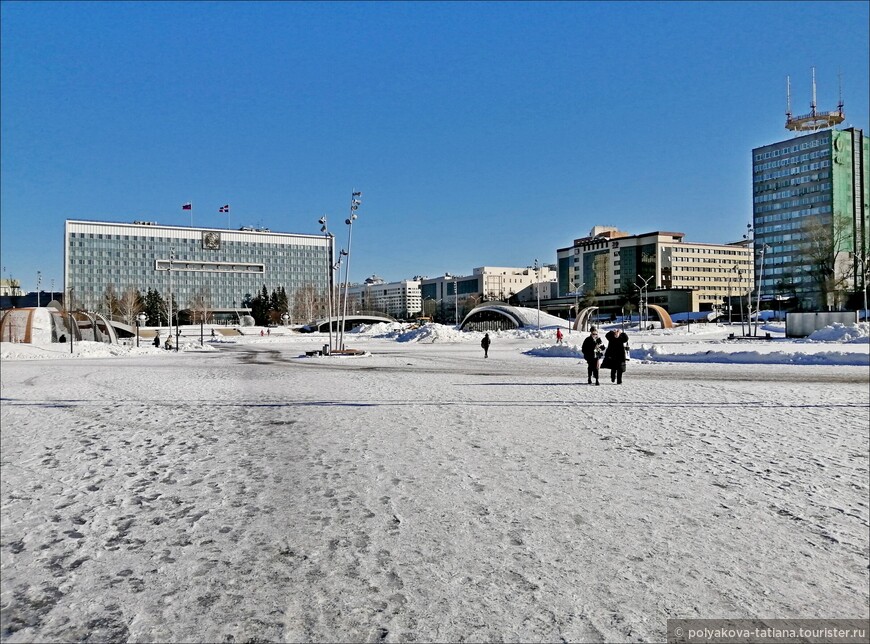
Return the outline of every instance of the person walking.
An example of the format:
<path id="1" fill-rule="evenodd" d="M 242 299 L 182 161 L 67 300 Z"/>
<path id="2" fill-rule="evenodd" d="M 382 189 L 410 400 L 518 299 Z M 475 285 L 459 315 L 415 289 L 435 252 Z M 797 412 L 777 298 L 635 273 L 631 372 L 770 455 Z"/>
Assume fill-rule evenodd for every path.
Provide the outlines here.
<path id="1" fill-rule="evenodd" d="M 590 335 L 586 338 L 581 346 L 582 353 L 587 363 L 587 384 L 591 384 L 594 375 L 594 385 L 600 385 L 599 380 L 599 367 L 600 361 L 604 354 L 604 345 L 598 334 L 597 328 L 593 325 L 590 329 Z"/>
<path id="2" fill-rule="evenodd" d="M 604 362 L 609 366 L 611 374 L 611 382 L 618 384 L 622 384 L 622 375 L 626 369 L 626 354 L 629 337 L 621 329 L 617 328 L 608 332 L 605 337 L 608 343 L 604 356 Z"/>
<path id="3" fill-rule="evenodd" d="M 491 342 L 488 332 L 486 332 L 481 342 L 481 346 L 484 350 L 485 356 L 483 357 L 488 358 L 488 350 L 490 346 Z"/>
<path id="4" fill-rule="evenodd" d="M 562 345 L 563 335 L 560 328 L 557 328 L 556 334 L 557 344 Z"/>
<path id="5" fill-rule="evenodd" d="M 154 339 L 153 344 L 155 348 L 160 348 L 160 337 L 159 332 L 157 332 Z"/>

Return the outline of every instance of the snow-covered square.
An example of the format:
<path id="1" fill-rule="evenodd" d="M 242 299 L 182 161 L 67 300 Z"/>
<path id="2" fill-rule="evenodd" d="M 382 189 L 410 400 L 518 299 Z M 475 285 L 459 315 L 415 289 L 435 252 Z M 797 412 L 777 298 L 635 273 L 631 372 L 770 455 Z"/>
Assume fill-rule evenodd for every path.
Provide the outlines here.
<path id="1" fill-rule="evenodd" d="M 356 357 L 306 356 L 327 342 L 325 334 L 271 333 L 200 345 L 192 337 L 179 352 L 100 345 L 2 345 L 2 641 L 571 641 L 576 642 L 663 641 L 668 618 L 868 618 L 870 533 L 868 514 L 870 379 L 867 323 L 819 332 L 807 340 L 786 340 L 781 325 L 764 325 L 771 340 L 728 340 L 734 329 L 713 324 L 629 334 L 632 357 L 623 384 L 587 385 L 578 332 L 566 333 L 564 346 L 555 345 L 554 330 L 496 332 L 487 359 L 479 345 L 481 335 L 432 324 L 416 330 L 383 326 L 349 334 L 348 345 L 367 352 Z"/>

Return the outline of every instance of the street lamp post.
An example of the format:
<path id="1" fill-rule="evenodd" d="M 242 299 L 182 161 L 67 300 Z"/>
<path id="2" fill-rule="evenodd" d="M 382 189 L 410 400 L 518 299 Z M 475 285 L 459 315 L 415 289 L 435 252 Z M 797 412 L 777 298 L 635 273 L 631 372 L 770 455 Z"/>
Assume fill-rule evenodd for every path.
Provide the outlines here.
<path id="1" fill-rule="evenodd" d="M 319 221 L 321 225 L 321 230 L 325 235 L 328 244 L 327 251 L 327 300 L 328 312 L 327 316 L 328 322 L 328 337 L 330 354 L 333 350 L 332 325 L 333 306 L 332 302 L 334 269 L 332 253 L 333 243 L 333 235 L 327 231 L 327 218 L 325 214 Z"/>
<path id="2" fill-rule="evenodd" d="M 741 335 L 745 335 L 744 323 L 746 318 L 744 317 L 742 293 L 738 298 L 740 306 L 741 328 Z M 731 269 L 737 273 L 737 277 L 738 291 L 742 288 L 742 274 L 743 272 L 737 264 Z"/>
<path id="3" fill-rule="evenodd" d="M 345 266 L 344 296 L 341 320 L 341 324 L 339 340 L 339 350 L 344 351 L 345 347 L 344 342 L 344 336 L 346 320 L 349 288 L 349 272 L 353 222 L 357 219 L 356 211 L 361 203 L 361 192 L 353 191 L 352 196 L 349 216 L 345 222 L 348 227 L 348 247 L 346 251 L 341 252 L 347 259 Z"/>
<path id="4" fill-rule="evenodd" d="M 569 280 L 569 285 L 572 289 L 575 299 L 575 323 L 579 314 L 579 289 L 585 286 L 585 282 L 580 284 L 578 288 L 573 282 L 574 281 Z M 571 331 L 571 326 L 569 323 L 569 334 Z M 570 295 L 570 293 L 567 294 Z"/>
<path id="5" fill-rule="evenodd" d="M 756 317 L 754 334 L 757 338 L 758 324 L 760 313 L 760 304 L 763 286 L 764 262 L 765 251 L 771 247 L 766 244 L 762 244 L 760 254 L 760 268 L 759 281 L 757 285 L 757 296 Z"/>
<path id="6" fill-rule="evenodd" d="M 37 271 L 37 307 L 41 307 L 41 291 L 40 293 L 41 285 L 41 271 Z"/>
<path id="7" fill-rule="evenodd" d="M 645 291 L 648 298 L 648 285 L 649 281 L 653 279 L 654 276 L 651 276 L 645 279 L 639 274 L 636 276 L 645 283 L 640 287 L 641 295 L 641 310 L 639 313 L 640 321 L 639 323 L 642 328 L 646 317 L 646 312 L 645 310 L 646 306 Z"/>
<path id="8" fill-rule="evenodd" d="M 65 304 L 67 304 L 67 310 L 69 318 L 69 329 L 70 345 L 70 349 L 71 355 L 74 351 L 73 350 L 75 322 L 72 314 L 73 302 L 73 287 L 69 287 L 69 302 Z"/>
<path id="9" fill-rule="evenodd" d="M 535 287 L 537 299 L 537 325 L 539 331 L 540 329 L 540 297 L 539 274 L 539 266 L 537 257 L 534 261 L 535 279 Z"/>
<path id="10" fill-rule="evenodd" d="M 870 321 L 868 318 L 868 287 L 867 280 L 868 276 L 867 263 L 868 258 L 866 254 L 853 253 L 855 257 L 861 264 L 862 269 L 861 276 L 861 282 L 863 295 L 864 311 L 864 321 L 866 322 Z"/>
<path id="11" fill-rule="evenodd" d="M 143 313 L 139 313 L 136 317 L 137 337 L 137 349 L 140 345 L 140 326 L 144 324 L 147 320 L 147 316 Z"/>

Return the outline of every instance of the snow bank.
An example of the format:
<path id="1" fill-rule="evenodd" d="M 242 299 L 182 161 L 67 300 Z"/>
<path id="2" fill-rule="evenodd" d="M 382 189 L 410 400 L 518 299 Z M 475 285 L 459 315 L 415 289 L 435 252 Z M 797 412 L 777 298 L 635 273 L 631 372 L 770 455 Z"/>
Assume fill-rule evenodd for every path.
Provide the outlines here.
<path id="1" fill-rule="evenodd" d="M 865 322 L 862 322 L 847 326 L 839 322 L 814 332 L 806 338 L 806 341 L 819 342 L 834 342 L 852 344 L 866 344 L 870 343 L 870 323 Z"/>

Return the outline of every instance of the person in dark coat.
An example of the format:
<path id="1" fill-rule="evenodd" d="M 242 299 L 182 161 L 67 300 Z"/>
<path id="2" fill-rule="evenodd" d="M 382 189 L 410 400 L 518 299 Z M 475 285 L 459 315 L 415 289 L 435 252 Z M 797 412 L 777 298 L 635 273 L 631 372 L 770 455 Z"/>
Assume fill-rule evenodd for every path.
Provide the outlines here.
<path id="1" fill-rule="evenodd" d="M 610 364 L 611 376 L 611 382 L 616 382 L 616 384 L 622 384 L 622 375 L 626 369 L 626 348 L 629 340 L 627 335 L 617 328 L 608 332 L 605 337 L 608 343 L 604 356 L 605 361 Z"/>
<path id="2" fill-rule="evenodd" d="M 153 343 L 154 347 L 156 348 L 160 348 L 160 338 L 159 333 L 156 333 Z"/>
<path id="3" fill-rule="evenodd" d="M 586 338 L 581 346 L 581 350 L 587 365 L 588 384 L 592 384 L 593 375 L 595 381 L 595 385 L 599 385 L 599 363 L 604 354 L 604 346 L 602 340 L 599 338 L 597 328 L 593 325 L 590 329 L 590 335 Z"/>
<path id="4" fill-rule="evenodd" d="M 490 346 L 491 342 L 490 338 L 488 333 L 485 333 L 485 335 L 481 341 L 481 346 L 484 350 L 486 359 L 488 356 L 488 350 Z"/>

